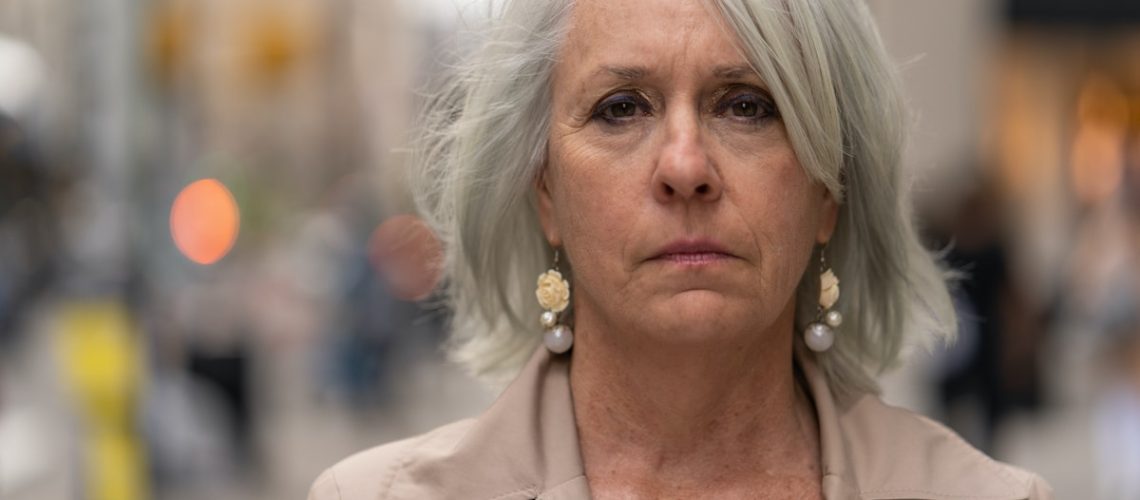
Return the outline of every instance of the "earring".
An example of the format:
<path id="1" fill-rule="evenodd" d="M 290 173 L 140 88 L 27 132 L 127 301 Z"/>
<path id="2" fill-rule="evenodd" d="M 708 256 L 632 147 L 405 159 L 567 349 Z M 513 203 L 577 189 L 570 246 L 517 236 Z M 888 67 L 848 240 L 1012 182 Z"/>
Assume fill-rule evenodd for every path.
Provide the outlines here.
<path id="1" fill-rule="evenodd" d="M 559 252 L 555 250 L 553 267 L 539 275 L 537 282 L 536 296 L 540 306 L 545 310 L 540 316 L 541 325 L 545 328 L 544 343 L 547 349 L 556 354 L 560 354 L 569 350 L 573 344 L 573 332 L 567 325 L 558 323 L 558 315 L 569 306 L 570 290 L 569 283 L 563 277 L 558 268 L 559 258 Z"/>
<path id="2" fill-rule="evenodd" d="M 826 246 L 820 249 L 820 288 L 819 303 L 816 320 L 807 326 L 804 332 L 804 341 L 811 350 L 817 352 L 827 351 L 834 344 L 834 329 L 842 325 L 843 317 L 839 311 L 831 309 L 837 301 L 840 293 L 839 286 L 839 281 L 832 270 L 826 266 L 824 253 Z"/>

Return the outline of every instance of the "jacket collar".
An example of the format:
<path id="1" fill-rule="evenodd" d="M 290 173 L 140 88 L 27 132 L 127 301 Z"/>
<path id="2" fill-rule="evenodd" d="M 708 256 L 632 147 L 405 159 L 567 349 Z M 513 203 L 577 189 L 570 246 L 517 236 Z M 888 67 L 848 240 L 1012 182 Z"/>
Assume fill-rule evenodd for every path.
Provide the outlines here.
<path id="1" fill-rule="evenodd" d="M 398 491 L 405 484 L 409 498 L 435 498 L 524 499 L 565 500 L 590 498 L 579 448 L 569 381 L 570 355 L 553 356 L 540 345 L 515 381 L 504 391 L 495 403 L 465 431 L 453 448 L 402 466 L 392 486 Z M 796 351 L 796 362 L 802 371 L 815 406 L 820 430 L 823 493 L 826 499 L 953 499 L 972 498 L 999 500 L 1027 499 L 1028 486 L 1001 466 L 968 445 L 950 431 L 925 418 L 884 404 L 872 394 L 841 401 L 834 397 L 821 370 L 816 366 L 811 353 Z M 432 484 L 430 492 L 421 488 Z"/>
<path id="2" fill-rule="evenodd" d="M 1019 500 L 1030 497 L 1028 475 L 998 463 L 966 443 L 956 434 L 938 423 L 909 411 L 887 405 L 874 394 L 862 394 L 848 398 L 837 398 L 830 389 L 826 377 L 816 364 L 812 353 L 798 348 L 795 362 L 802 371 L 816 409 L 821 442 L 822 487 L 825 499 L 858 498 L 868 500 L 911 499 L 964 499 Z"/>
<path id="3" fill-rule="evenodd" d="M 580 455 L 569 382 L 570 356 L 551 356 L 546 349 L 540 346 L 516 378 L 483 415 L 476 419 L 452 448 L 440 450 L 438 457 L 423 457 L 413 463 L 401 464 L 392 484 L 393 498 L 464 498 L 506 500 L 539 498 L 546 500 L 589 499 L 589 492 Z"/>

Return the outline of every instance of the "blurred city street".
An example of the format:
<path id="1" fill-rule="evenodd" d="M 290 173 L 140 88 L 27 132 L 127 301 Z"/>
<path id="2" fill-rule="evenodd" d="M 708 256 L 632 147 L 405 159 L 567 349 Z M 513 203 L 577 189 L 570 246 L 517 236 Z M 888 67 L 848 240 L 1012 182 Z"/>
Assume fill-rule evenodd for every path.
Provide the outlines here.
<path id="1" fill-rule="evenodd" d="M 400 348 L 390 369 L 399 379 L 381 407 L 363 409 L 347 401 L 345 395 L 324 392 L 311 374 L 319 369 L 311 351 L 295 350 L 266 353 L 264 366 L 258 366 L 254 379 L 273 381 L 258 384 L 268 390 L 258 395 L 258 413 L 255 434 L 256 445 L 249 463 L 234 465 L 219 437 L 226 425 L 201 406 L 211 404 L 209 394 L 196 393 L 188 379 L 151 380 L 157 400 L 148 404 L 161 406 L 162 441 L 179 448 L 176 459 L 181 477 L 174 477 L 158 498 L 177 499 L 217 498 L 224 499 L 302 498 L 316 474 L 354 451 L 414 435 L 443 424 L 474 415 L 491 402 L 495 393 L 445 362 L 435 342 L 416 339 Z M 0 477 L 5 479 L 2 499 L 73 499 L 83 487 L 73 468 L 78 425 L 70 416 L 68 394 L 54 368 L 52 304 L 35 312 L 29 337 L 34 340 L 12 354 L 0 373 L 5 399 L 5 410 L 0 425 L 0 450 L 5 452 Z M 240 470 L 253 464 L 254 470 Z"/>
<path id="2" fill-rule="evenodd" d="M 472 40 L 469 32 L 489 10 L 487 0 L 0 0 L 0 500 L 241 500 L 303 498 L 318 473 L 349 454 L 478 414 L 497 394 L 445 359 L 447 313 L 434 293 L 440 244 L 415 214 L 406 173 L 425 90 Z M 942 421 L 993 457 L 1040 473 L 1062 498 L 1140 499 L 1140 8 L 1134 0 L 867 0 L 890 53 L 897 60 L 914 117 L 904 162 L 913 175 L 915 211 L 929 244 L 961 277 L 953 292 L 961 323 L 957 344 L 913 349 L 909 362 L 883 377 L 884 399 Z"/>

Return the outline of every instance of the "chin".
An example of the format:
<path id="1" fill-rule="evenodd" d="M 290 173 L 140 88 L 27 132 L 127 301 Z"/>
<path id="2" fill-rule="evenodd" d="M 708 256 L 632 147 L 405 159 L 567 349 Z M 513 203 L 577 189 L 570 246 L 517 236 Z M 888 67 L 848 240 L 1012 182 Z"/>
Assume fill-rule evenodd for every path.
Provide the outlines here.
<path id="1" fill-rule="evenodd" d="M 660 341 L 673 342 L 705 342 L 719 340 L 728 340 L 754 330 L 757 320 L 755 302 L 745 303 L 739 300 L 734 300 L 719 293 L 707 290 L 692 290 L 679 293 L 650 308 L 654 317 L 647 322 L 658 325 L 650 331 L 651 335 L 660 336 Z"/>

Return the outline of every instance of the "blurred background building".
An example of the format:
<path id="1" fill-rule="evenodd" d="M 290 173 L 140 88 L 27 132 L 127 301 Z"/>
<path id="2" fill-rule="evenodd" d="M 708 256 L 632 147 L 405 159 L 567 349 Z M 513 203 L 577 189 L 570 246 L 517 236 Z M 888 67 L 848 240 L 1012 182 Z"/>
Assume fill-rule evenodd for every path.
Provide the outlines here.
<path id="1" fill-rule="evenodd" d="M 480 412 L 494 395 L 443 362 L 439 349 L 446 313 L 423 298 L 433 243 L 414 218 L 404 175 L 418 93 L 463 40 L 454 33 L 485 8 L 478 0 L 0 0 L 0 499 L 224 499 L 301 498 L 319 470 L 351 452 Z M 920 351 L 884 381 L 887 400 L 934 415 L 988 453 L 1044 474 L 1062 498 L 1140 499 L 1140 33 L 1140 5 L 1128 0 L 869 0 L 889 49 L 900 65 L 915 117 L 907 163 L 915 174 L 915 202 L 931 241 L 964 276 L 956 295 L 963 321 L 959 343 L 928 354 Z"/>

